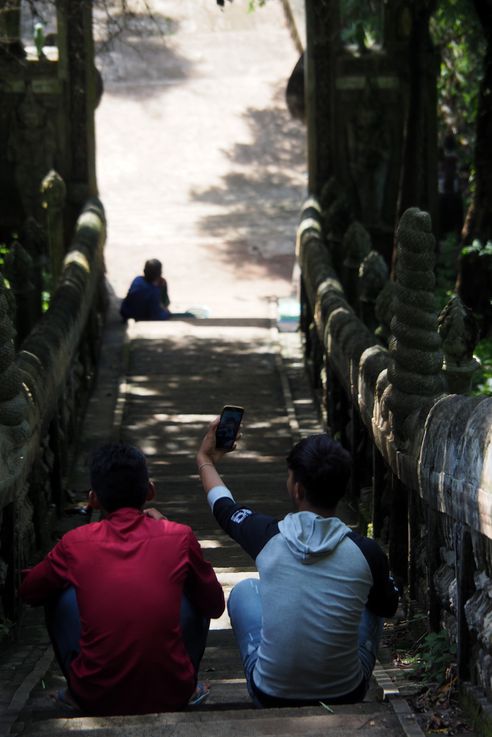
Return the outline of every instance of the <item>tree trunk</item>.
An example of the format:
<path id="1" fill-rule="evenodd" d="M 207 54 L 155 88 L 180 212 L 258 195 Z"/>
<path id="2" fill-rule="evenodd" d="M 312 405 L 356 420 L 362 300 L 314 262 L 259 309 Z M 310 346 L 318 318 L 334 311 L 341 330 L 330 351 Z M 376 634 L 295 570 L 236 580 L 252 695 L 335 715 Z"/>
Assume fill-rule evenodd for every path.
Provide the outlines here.
<path id="1" fill-rule="evenodd" d="M 435 172 L 429 171 L 437 165 L 429 151 L 437 148 L 437 141 L 429 141 L 429 137 L 436 136 L 435 86 L 436 82 L 435 70 L 429 67 L 429 61 L 435 59 L 432 41 L 429 30 L 430 19 L 437 5 L 437 0 L 421 0 L 415 6 L 411 35 L 408 46 L 410 78 L 410 96 L 408 116 L 406 124 L 403 164 L 397 215 L 397 220 L 407 208 L 416 206 L 429 211 L 432 216 L 436 206 L 436 195 L 433 189 L 437 190 L 437 170 L 434 184 L 430 180 Z"/>
<path id="2" fill-rule="evenodd" d="M 476 175 L 475 190 L 472 202 L 468 211 L 463 232 L 463 244 L 470 244 L 474 239 L 478 239 L 485 244 L 487 240 L 492 240 L 492 0 L 474 0 L 475 9 L 482 25 L 487 44 L 483 65 L 484 73 L 480 88 L 476 124 L 476 138 L 474 155 Z"/>
<path id="3" fill-rule="evenodd" d="M 462 245 L 470 245 L 477 239 L 484 247 L 488 241 L 492 241 L 492 0 L 474 0 L 475 9 L 482 26 L 486 41 L 486 48 L 483 66 L 484 72 L 479 92 L 474 159 L 476 176 L 474 194 L 467 213 L 462 234 Z M 461 299 L 480 319 L 482 337 L 490 336 L 492 329 L 492 256 L 484 253 L 477 249 L 472 249 L 469 253 L 461 256 L 456 289 Z"/>
<path id="4" fill-rule="evenodd" d="M 319 197 L 323 186 L 334 173 L 334 136 L 333 123 L 335 64 L 336 55 L 340 42 L 339 34 L 340 28 L 338 0 L 306 0 L 305 5 L 306 16 L 305 97 L 307 126 L 309 189 L 309 193 Z"/>

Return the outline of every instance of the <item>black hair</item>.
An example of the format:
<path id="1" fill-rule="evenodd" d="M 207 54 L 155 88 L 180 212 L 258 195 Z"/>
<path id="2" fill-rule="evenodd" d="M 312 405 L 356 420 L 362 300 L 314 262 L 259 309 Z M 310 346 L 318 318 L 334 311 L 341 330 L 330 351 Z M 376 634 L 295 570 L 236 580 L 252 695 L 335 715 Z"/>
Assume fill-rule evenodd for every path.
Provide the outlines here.
<path id="1" fill-rule="evenodd" d="M 162 275 L 162 263 L 157 259 L 150 259 L 145 262 L 144 269 L 144 277 L 147 281 L 151 283 Z"/>
<path id="2" fill-rule="evenodd" d="M 309 503 L 316 507 L 329 510 L 334 509 L 339 501 L 344 495 L 351 471 L 351 461 L 349 453 L 326 433 L 309 436 L 303 439 L 294 446 L 287 456 L 287 466 L 293 472 L 294 480 L 302 485 Z"/>
<path id="3" fill-rule="evenodd" d="M 149 479 L 147 465 L 145 456 L 141 450 L 133 446 L 121 443 L 111 443 L 99 447 L 92 455 L 90 466 L 90 474 L 91 486 L 104 510 L 108 512 L 112 512 L 124 507 L 129 507 L 141 509 L 145 503 L 149 489 Z"/>

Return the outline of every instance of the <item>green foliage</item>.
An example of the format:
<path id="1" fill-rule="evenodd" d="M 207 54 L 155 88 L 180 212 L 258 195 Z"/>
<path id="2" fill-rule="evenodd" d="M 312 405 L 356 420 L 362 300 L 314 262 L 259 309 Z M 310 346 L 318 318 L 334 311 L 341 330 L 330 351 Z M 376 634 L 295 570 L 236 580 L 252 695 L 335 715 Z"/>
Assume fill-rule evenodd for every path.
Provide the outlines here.
<path id="1" fill-rule="evenodd" d="M 426 634 L 424 638 L 420 640 L 415 652 L 409 655 L 407 662 L 413 666 L 414 670 L 414 676 L 420 679 L 424 685 L 429 685 L 430 683 L 439 684 L 446 682 L 449 668 L 456 661 L 456 645 L 450 641 L 449 635 L 446 630 L 442 630 L 437 633 L 433 632 Z"/>
<path id="2" fill-rule="evenodd" d="M 9 247 L 4 243 L 0 243 L 0 267 L 2 267 L 3 266 L 5 262 L 5 258 L 9 251 Z"/>
<path id="3" fill-rule="evenodd" d="M 341 0 L 340 5 L 341 24 L 342 28 L 341 36 L 342 40 L 345 44 L 355 44 L 359 46 L 371 47 L 382 42 L 382 4 L 380 0 L 367 0 L 361 3 L 360 0 Z"/>
<path id="4" fill-rule="evenodd" d="M 471 255 L 473 254 L 479 257 L 489 256 L 488 257 L 492 256 L 492 241 L 487 241 L 485 245 L 480 241 L 475 239 L 470 246 L 466 246 L 461 250 L 462 255 Z"/>
<path id="5" fill-rule="evenodd" d="M 52 277 L 50 272 L 43 270 L 42 275 L 42 281 L 44 288 L 41 293 L 42 311 L 44 314 L 49 308 L 53 289 L 52 284 Z"/>
<path id="6" fill-rule="evenodd" d="M 10 250 L 10 246 L 5 243 L 0 243 L 0 280 L 4 288 L 10 289 L 10 284 L 8 280 L 3 273 L 3 267 L 5 263 L 5 259 Z"/>
<path id="7" fill-rule="evenodd" d="M 468 0 L 440 0 L 438 7 L 431 20 L 431 31 L 433 39 L 439 50 L 441 58 L 440 75 L 438 79 L 438 113 L 440 129 L 445 132 L 452 130 L 457 136 L 458 142 L 462 147 L 464 165 L 471 167 L 473 154 L 476 118 L 480 80 L 483 72 L 483 59 L 485 51 L 485 40 L 479 21 Z"/>
<path id="8" fill-rule="evenodd" d="M 259 7 L 265 6 L 266 0 L 248 0 L 248 11 L 249 13 L 253 12 Z"/>

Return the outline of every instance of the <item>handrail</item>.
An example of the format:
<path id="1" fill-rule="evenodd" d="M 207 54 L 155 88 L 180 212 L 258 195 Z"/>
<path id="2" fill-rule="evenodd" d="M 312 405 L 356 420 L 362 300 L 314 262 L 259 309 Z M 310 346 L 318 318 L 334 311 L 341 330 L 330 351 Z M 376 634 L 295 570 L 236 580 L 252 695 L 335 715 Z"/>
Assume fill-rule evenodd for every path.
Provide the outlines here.
<path id="1" fill-rule="evenodd" d="M 105 239 L 105 220 L 103 206 L 99 200 L 92 198 L 85 205 L 77 221 L 72 243 L 65 257 L 60 278 L 48 310 L 24 341 L 14 360 L 22 383 L 21 392 L 13 399 L 22 421 L 16 424 L 2 425 L 2 408 L 0 404 L 0 457 L 4 471 L 0 479 L 0 509 L 16 497 L 18 490 L 25 482 L 39 450 L 40 440 L 57 409 L 57 403 L 64 386 L 99 285 L 104 272 L 103 247 Z"/>
<path id="2" fill-rule="evenodd" d="M 387 372 L 391 361 L 389 353 L 366 327 L 346 300 L 342 284 L 332 265 L 329 251 L 319 230 L 305 227 L 305 222 L 313 217 L 311 209 L 302 215 L 299 230 L 299 259 L 306 294 L 309 300 L 318 336 L 325 349 L 331 367 L 353 403 L 358 408 L 361 418 L 379 450 L 395 475 L 434 508 L 469 526 L 492 540 L 492 399 L 447 395 L 439 399 L 430 407 L 424 401 L 417 422 L 417 432 L 402 446 L 396 439 L 389 426 L 381 420 L 384 413 L 382 395 L 388 384 Z"/>

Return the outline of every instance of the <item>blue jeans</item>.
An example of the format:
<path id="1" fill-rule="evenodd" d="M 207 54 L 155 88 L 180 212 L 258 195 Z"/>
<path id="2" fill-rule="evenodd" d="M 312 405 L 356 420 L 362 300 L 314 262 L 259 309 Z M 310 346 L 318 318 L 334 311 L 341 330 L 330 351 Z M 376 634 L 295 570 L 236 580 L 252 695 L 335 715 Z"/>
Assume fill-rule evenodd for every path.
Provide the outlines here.
<path id="1" fill-rule="evenodd" d="M 68 679 L 71 661 L 78 655 L 80 648 L 80 620 L 78 604 L 74 587 L 69 587 L 58 596 L 46 604 L 45 608 L 47 628 L 57 660 L 64 675 Z M 204 617 L 195 610 L 185 595 L 182 596 L 180 620 L 184 643 L 190 659 L 197 673 L 205 649 L 210 620 Z"/>
<path id="2" fill-rule="evenodd" d="M 231 592 L 227 605 L 233 631 L 239 648 L 248 690 L 254 704 L 258 707 L 263 707 L 252 685 L 254 668 L 258 657 L 258 650 L 261 640 L 262 616 L 262 607 L 259 587 L 260 583 L 258 579 L 245 579 L 237 584 Z M 372 674 L 383 629 L 384 619 L 372 613 L 365 607 L 362 615 L 359 628 L 358 641 L 359 656 L 367 689 Z"/>

